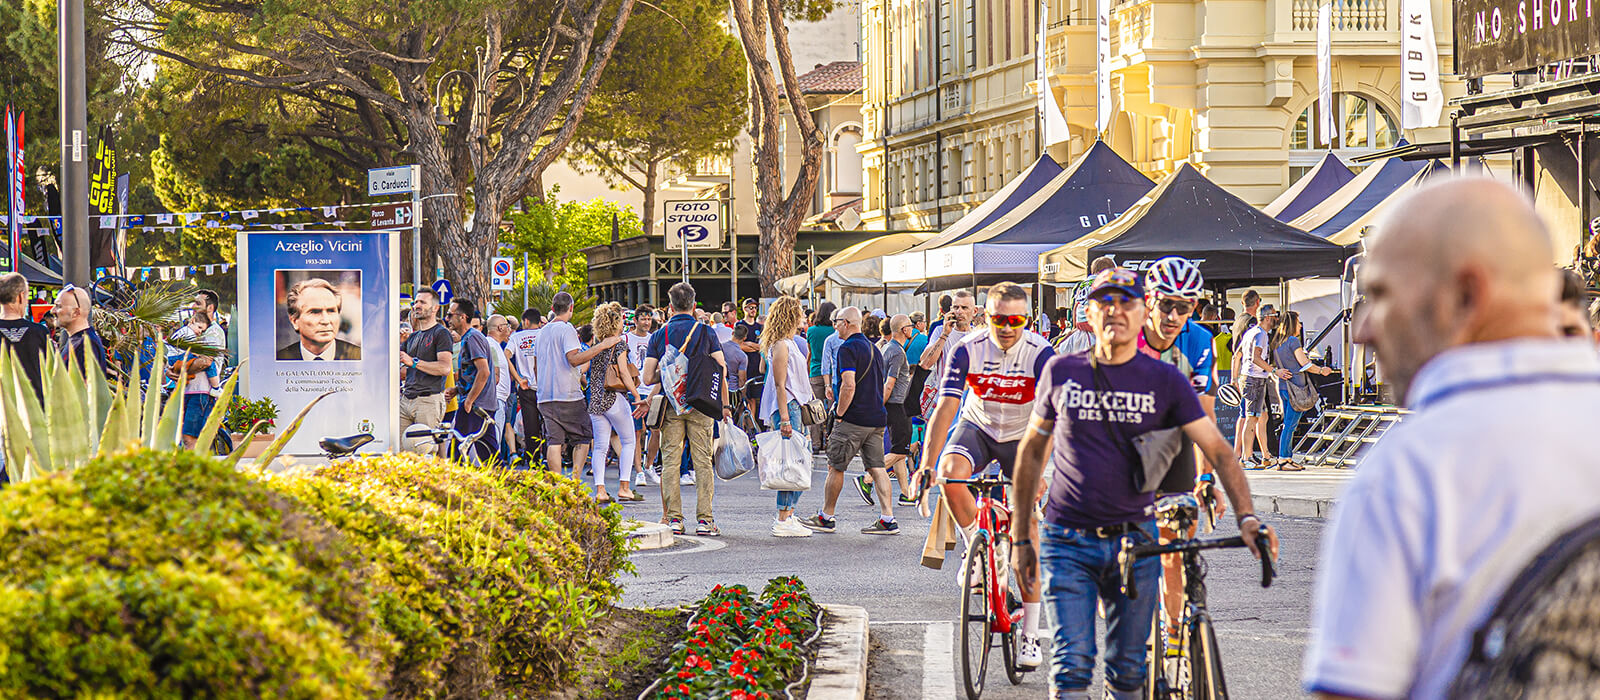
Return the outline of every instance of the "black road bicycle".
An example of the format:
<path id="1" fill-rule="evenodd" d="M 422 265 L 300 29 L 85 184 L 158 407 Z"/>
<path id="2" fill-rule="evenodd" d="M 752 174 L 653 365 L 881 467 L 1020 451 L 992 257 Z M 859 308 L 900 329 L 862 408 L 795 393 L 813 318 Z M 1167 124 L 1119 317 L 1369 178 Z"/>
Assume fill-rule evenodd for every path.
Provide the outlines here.
<path id="1" fill-rule="evenodd" d="M 1183 606 L 1178 648 L 1169 650 L 1164 627 L 1165 617 L 1159 609 L 1153 617 L 1151 634 L 1147 643 L 1149 670 L 1146 683 L 1146 697 L 1155 700 L 1178 698 L 1202 700 L 1224 700 L 1228 696 L 1213 622 L 1206 607 L 1205 566 L 1200 550 L 1247 547 L 1242 536 L 1202 539 L 1182 539 L 1163 544 L 1135 541 L 1148 538 L 1142 535 L 1127 535 L 1122 541 L 1119 561 L 1123 593 L 1132 600 L 1138 596 L 1131 569 L 1137 559 L 1168 554 L 1181 554 L 1184 578 Z M 1156 504 L 1157 522 L 1180 532 L 1187 532 L 1200 518 L 1200 503 L 1191 493 L 1162 497 Z M 1275 575 L 1274 564 L 1267 543 L 1268 526 L 1260 527 L 1262 587 L 1269 587 Z"/>

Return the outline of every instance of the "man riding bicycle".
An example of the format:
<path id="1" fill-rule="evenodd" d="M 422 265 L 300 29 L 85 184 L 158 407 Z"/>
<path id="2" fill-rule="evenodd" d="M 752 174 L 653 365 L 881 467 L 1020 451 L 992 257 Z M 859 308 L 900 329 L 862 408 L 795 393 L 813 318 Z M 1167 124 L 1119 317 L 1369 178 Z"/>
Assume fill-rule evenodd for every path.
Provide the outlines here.
<path id="1" fill-rule="evenodd" d="M 990 288 L 986 302 L 987 332 L 969 334 L 956 343 L 941 381 L 940 396 L 928 428 L 922 468 L 929 469 L 936 463 L 944 479 L 965 479 L 996 461 L 1007 476 L 1011 476 L 1018 445 L 1033 409 L 1036 379 L 1054 352 L 1044 337 L 1028 330 L 1030 304 L 1027 292 L 1018 284 L 1003 282 Z M 1023 638 L 1019 649 L 1018 666 L 1031 669 L 1042 663 L 1038 629 L 1039 598 L 1037 592 L 1023 594 Z M 942 493 L 952 514 L 969 541 L 976 533 L 977 502 L 965 484 L 944 484 Z"/>
<path id="2" fill-rule="evenodd" d="M 1215 421 L 1212 335 L 1191 318 L 1203 292 L 1203 276 L 1194 262 L 1176 255 L 1158 259 L 1146 272 L 1144 282 L 1148 318 L 1139 336 L 1139 351 L 1177 368 L 1188 380 L 1200 397 L 1202 410 Z M 1166 494 L 1194 491 L 1201 504 L 1208 503 L 1202 491 L 1213 479 L 1209 465 L 1185 442 L 1184 448 L 1157 492 L 1157 499 Z M 1162 556 L 1165 630 L 1169 640 L 1166 649 L 1176 652 L 1183 591 L 1182 561 L 1179 555 Z M 1185 533 L 1163 526 L 1159 528 L 1161 542 L 1193 537 L 1195 527 L 1193 523 Z M 1210 514 L 1214 520 L 1226 512 L 1220 499 L 1214 499 L 1216 510 Z"/>
<path id="3" fill-rule="evenodd" d="M 1145 643 L 1156 606 L 1153 595 L 1131 599 L 1107 584 L 1120 569 L 1117 556 L 1123 536 L 1136 533 L 1154 540 L 1154 494 L 1135 483 L 1146 473 L 1133 438 L 1175 427 L 1196 443 L 1216 468 L 1237 514 L 1241 537 L 1257 556 L 1260 529 L 1243 469 L 1213 422 L 1204 415 L 1189 378 L 1172 366 L 1139 351 L 1138 340 L 1147 320 L 1145 292 L 1136 272 L 1115 267 L 1096 276 L 1089 295 L 1089 318 L 1098 340 L 1092 353 L 1055 356 L 1040 376 L 1033 416 L 1019 446 L 1012 498 L 1014 569 L 1025 594 L 1037 595 L 1042 567 L 1045 602 L 1051 605 L 1055 622 L 1051 685 L 1053 698 L 1086 698 L 1094 666 L 1096 601 L 1104 601 L 1107 621 L 1105 674 L 1112 698 L 1140 698 L 1147 673 Z M 1033 508 L 1048 451 L 1053 475 L 1037 551 L 1031 538 L 1035 526 Z M 1157 582 L 1159 566 L 1154 559 L 1142 559 L 1130 570 L 1138 587 L 1148 590 Z M 1267 533 L 1271 551 L 1276 551 L 1276 534 Z"/>

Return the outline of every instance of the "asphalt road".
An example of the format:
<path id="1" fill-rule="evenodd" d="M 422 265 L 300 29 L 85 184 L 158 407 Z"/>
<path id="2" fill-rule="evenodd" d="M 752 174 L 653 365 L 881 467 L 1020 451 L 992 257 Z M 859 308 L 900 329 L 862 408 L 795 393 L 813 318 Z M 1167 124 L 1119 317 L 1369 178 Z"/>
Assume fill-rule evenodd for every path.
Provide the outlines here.
<path id="1" fill-rule="evenodd" d="M 952 698 L 957 694 L 959 647 L 954 635 L 958 603 L 953 560 L 942 571 L 925 568 L 918 563 L 928 523 L 909 508 L 896 510 L 903 533 L 895 537 L 859 534 L 876 516 L 876 507 L 868 507 L 847 487 L 838 507 L 839 532 L 807 538 L 773 538 L 769 530 L 774 511 L 773 492 L 760 491 L 753 473 L 735 481 L 718 483 L 714 510 L 722 538 L 683 538 L 673 548 L 635 553 L 636 576 L 623 579 L 625 606 L 669 607 L 696 601 L 718 583 L 744 583 L 757 590 L 767 579 L 781 575 L 798 575 L 819 601 L 865 606 L 871 620 L 870 698 Z M 1279 579 L 1269 590 L 1259 588 L 1259 566 L 1242 550 L 1221 550 L 1208 556 L 1208 594 L 1221 645 L 1229 689 L 1235 698 L 1281 698 L 1301 696 L 1298 675 L 1308 629 L 1313 564 L 1323 524 L 1320 520 L 1270 516 L 1267 521 L 1283 538 Z M 1044 672 L 1030 673 L 1017 688 L 1006 683 L 997 650 L 991 660 L 987 698 L 1039 698 L 1047 694 Z M 661 514 L 658 487 L 646 487 L 647 501 L 626 505 L 626 516 L 655 521 Z M 798 509 L 803 516 L 815 512 L 821 504 L 823 471 L 816 471 L 813 489 L 804 495 Z M 694 487 L 683 487 L 684 510 L 693 516 Z"/>

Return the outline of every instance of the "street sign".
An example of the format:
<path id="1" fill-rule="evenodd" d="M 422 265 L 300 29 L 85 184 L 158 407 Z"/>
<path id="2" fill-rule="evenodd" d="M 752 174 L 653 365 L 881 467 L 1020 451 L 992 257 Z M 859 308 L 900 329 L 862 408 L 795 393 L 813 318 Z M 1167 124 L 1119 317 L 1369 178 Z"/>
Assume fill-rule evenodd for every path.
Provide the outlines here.
<path id="1" fill-rule="evenodd" d="M 398 166 L 394 167 L 369 169 L 368 174 L 368 196 L 376 196 L 412 193 L 416 185 L 413 181 L 412 174 L 413 170 L 412 166 Z"/>
<path id="2" fill-rule="evenodd" d="M 441 306 L 445 306 L 451 303 L 453 296 L 450 283 L 446 278 L 438 278 L 430 287 L 437 293 L 439 297 L 438 301 Z"/>
<path id="3" fill-rule="evenodd" d="M 493 257 L 491 261 L 491 291 L 505 291 L 513 288 L 513 266 L 510 257 Z"/>
<path id="4" fill-rule="evenodd" d="M 413 208 L 411 202 L 403 202 L 394 204 L 376 205 L 371 208 L 371 227 L 375 229 L 400 228 L 409 228 L 413 226 Z"/>
<path id="5" fill-rule="evenodd" d="M 665 246 L 667 250 L 696 249 L 718 249 L 722 247 L 722 222 L 720 200 L 677 200 L 664 202 L 665 212 Z"/>

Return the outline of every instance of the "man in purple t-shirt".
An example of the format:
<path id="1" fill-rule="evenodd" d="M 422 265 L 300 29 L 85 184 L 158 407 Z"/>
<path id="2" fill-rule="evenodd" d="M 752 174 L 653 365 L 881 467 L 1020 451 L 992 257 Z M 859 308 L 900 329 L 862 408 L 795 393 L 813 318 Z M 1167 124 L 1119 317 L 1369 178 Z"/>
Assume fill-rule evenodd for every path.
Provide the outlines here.
<path id="1" fill-rule="evenodd" d="M 1190 381 L 1173 366 L 1139 352 L 1137 340 L 1148 315 L 1138 273 L 1114 267 L 1096 276 L 1088 294 L 1088 317 L 1097 341 L 1090 353 L 1055 356 L 1039 379 L 1033 416 L 1019 446 L 1013 489 L 1013 564 L 1025 592 L 1035 590 L 1043 568 L 1044 600 L 1057 622 L 1052 653 L 1052 698 L 1087 698 L 1094 663 L 1096 596 L 1102 596 L 1107 619 L 1106 676 L 1111 698 L 1140 698 L 1146 675 L 1145 646 L 1158 596 L 1147 595 L 1131 600 L 1117 591 L 1105 596 L 1099 583 L 1117 572 L 1120 543 L 1125 534 L 1141 533 L 1145 541 L 1156 541 L 1152 494 L 1139 492 L 1133 476 L 1143 470 L 1131 438 L 1153 430 L 1178 427 L 1199 446 L 1216 470 L 1238 517 L 1239 530 L 1254 553 L 1261 530 L 1242 468 L 1214 423 L 1204 414 Z M 1033 507 L 1048 451 L 1053 477 L 1035 551 Z M 1162 568 L 1157 558 L 1144 558 L 1132 567 L 1136 585 L 1154 592 Z M 1275 533 L 1266 532 L 1273 553 L 1277 548 Z"/>

